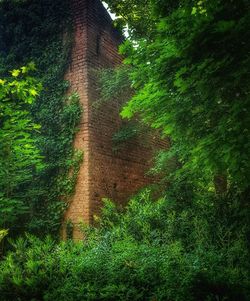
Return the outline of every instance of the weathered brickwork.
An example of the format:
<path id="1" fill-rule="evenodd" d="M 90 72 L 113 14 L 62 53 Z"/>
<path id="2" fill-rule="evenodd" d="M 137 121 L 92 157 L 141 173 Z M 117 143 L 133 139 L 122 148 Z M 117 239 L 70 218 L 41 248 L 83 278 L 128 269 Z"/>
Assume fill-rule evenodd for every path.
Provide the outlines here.
<path id="1" fill-rule="evenodd" d="M 84 159 L 80 169 L 75 194 L 72 198 L 68 209 L 65 215 L 65 221 L 70 220 L 75 224 L 73 234 L 75 239 L 81 239 L 82 235 L 78 226 L 80 222 L 91 223 L 95 214 L 99 213 L 102 198 L 108 197 L 118 202 L 124 202 L 134 193 L 151 181 L 144 174 L 149 168 L 153 151 L 162 146 L 166 147 L 166 142 L 155 142 L 153 138 L 149 139 L 147 144 L 143 145 L 137 137 L 119 151 L 115 152 L 112 147 L 112 136 L 120 127 L 119 109 L 115 102 L 109 102 L 96 111 L 92 104 L 99 98 L 95 69 L 113 67 L 121 63 L 121 57 L 118 53 L 118 45 L 122 42 L 122 38 L 112 26 L 112 22 L 109 15 L 99 0 L 72 0 L 72 8 L 74 16 L 74 46 L 72 52 L 71 64 L 66 77 L 71 82 L 71 90 L 78 93 L 84 111 L 79 131 L 75 140 L 75 147 L 84 152 Z M 65 237 L 65 227 L 62 235 Z"/>

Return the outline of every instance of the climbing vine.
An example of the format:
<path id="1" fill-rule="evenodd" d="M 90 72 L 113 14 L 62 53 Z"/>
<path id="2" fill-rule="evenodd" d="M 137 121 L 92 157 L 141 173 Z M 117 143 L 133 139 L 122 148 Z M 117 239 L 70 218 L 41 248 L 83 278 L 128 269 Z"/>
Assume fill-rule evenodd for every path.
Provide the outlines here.
<path id="1" fill-rule="evenodd" d="M 39 149 L 44 158 L 45 167 L 34 180 L 31 188 L 31 202 L 30 216 L 26 225 L 27 230 L 37 233 L 52 233 L 57 234 L 61 223 L 62 215 L 67 205 L 67 198 L 74 190 L 74 186 L 82 155 L 79 151 L 73 149 L 72 144 L 81 115 L 81 109 L 77 93 L 67 96 L 69 84 L 64 78 L 69 62 L 72 43 L 72 18 L 68 0 L 26 0 L 22 1 L 12 0 L 5 0 L 0 2 L 0 71 L 1 77 L 8 76 L 8 71 L 32 61 L 37 67 L 36 76 L 42 84 L 43 90 L 37 100 L 32 107 L 32 114 L 35 122 L 41 125 L 40 133 L 36 140 Z"/>

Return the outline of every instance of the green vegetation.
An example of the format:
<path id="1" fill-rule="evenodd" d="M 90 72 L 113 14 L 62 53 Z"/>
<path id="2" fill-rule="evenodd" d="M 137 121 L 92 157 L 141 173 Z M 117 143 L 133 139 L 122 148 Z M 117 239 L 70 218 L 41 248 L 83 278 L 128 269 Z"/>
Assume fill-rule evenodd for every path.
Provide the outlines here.
<path id="1" fill-rule="evenodd" d="M 30 186 L 29 211 L 29 216 L 25 215 L 21 225 L 27 231 L 43 236 L 49 233 L 58 236 L 62 215 L 67 205 L 62 199 L 67 202 L 67 196 L 73 192 L 78 168 L 83 155 L 73 149 L 72 142 L 81 113 L 77 94 L 65 96 L 70 84 L 63 79 L 67 68 L 70 54 L 72 41 L 71 34 L 72 30 L 70 10 L 68 1 L 54 0 L 56 1 L 44 0 L 25 1 L 5 0 L 0 2 L 0 78 L 8 77 L 10 70 L 26 65 L 32 60 L 35 64 L 37 69 L 33 76 L 41 82 L 43 89 L 29 110 L 35 123 L 41 126 L 39 134 L 34 133 L 35 144 L 43 158 L 44 168 L 37 173 Z M 23 195 L 23 199 L 27 200 L 27 196 Z M 19 172 L 25 173 L 25 168 Z"/>
<path id="2" fill-rule="evenodd" d="M 8 233 L 8 231 L 6 230 L 0 230 L 0 244 L 3 239 Z"/>
<path id="3" fill-rule="evenodd" d="M 72 242 L 72 223 L 68 220 L 67 229 L 68 241 L 58 243 L 52 238 L 38 238 L 29 234 L 12 241 L 12 248 L 0 263 L 0 300 L 38 301 L 43 300 L 141 300 L 192 301 L 250 301 L 250 209 L 249 205 L 250 161 L 250 118 L 249 77 L 250 13 L 249 1 L 213 0 L 141 0 L 106 1 L 119 17 L 116 24 L 129 27 L 129 38 L 120 48 L 125 57 L 125 65 L 114 72 L 107 70 L 102 73 L 102 98 L 96 105 L 102 105 L 103 101 L 116 100 L 123 118 L 137 118 L 113 137 L 114 142 L 120 144 L 134 137 L 144 124 L 160 131 L 171 140 L 171 148 L 160 152 L 151 171 L 160 180 L 153 187 L 132 198 L 126 208 L 120 209 L 107 199 L 101 217 L 97 219 L 98 227 L 84 228 L 85 241 L 77 243 Z M 72 141 L 80 115 L 77 95 L 64 97 L 69 85 L 63 79 L 71 47 L 71 18 L 67 1 L 12 1 L 0 1 L 0 69 L 2 73 L 0 84 L 0 162 L 1 166 L 0 177 L 0 229 L 10 228 L 9 236 L 13 238 L 25 230 L 41 236 L 57 233 L 65 203 L 59 197 L 71 195 L 82 155 L 72 150 Z M 34 66 L 29 61 L 34 61 L 37 67 L 34 77 L 28 76 Z M 0 230 L 0 240 L 8 233 Z M 73 165 L 73 172 L 70 177 L 68 172 Z M 13 70 L 11 78 L 8 70 Z"/>
<path id="4" fill-rule="evenodd" d="M 228 1 L 216 0 L 214 1 L 173 1 L 151 1 L 149 5 L 149 21 L 156 23 L 152 30 L 147 30 L 147 34 L 135 40 L 128 41 L 121 47 L 121 51 L 127 54 L 126 63 L 132 66 L 130 74 L 132 84 L 136 92 L 133 98 L 125 107 L 122 112 L 122 117 L 131 117 L 136 113 L 140 113 L 141 118 L 153 127 L 158 128 L 171 137 L 173 146 L 168 156 L 178 158 L 182 168 L 178 171 L 178 175 L 191 173 L 195 178 L 197 182 L 204 182 L 205 189 L 212 189 L 214 177 L 218 175 L 225 175 L 228 179 L 228 186 L 241 191 L 247 190 L 249 186 L 249 143 L 250 139 L 249 132 L 250 117 L 248 110 L 250 105 L 249 92 L 249 57 L 247 53 L 249 46 L 249 16 L 249 1 L 238 1 L 234 3 Z M 118 4 L 108 1 L 118 12 L 118 6 L 126 17 L 129 8 L 120 8 L 123 4 Z M 136 30 L 138 25 L 145 22 L 136 19 L 136 25 L 131 20 L 132 29 Z M 140 5 L 136 4 L 135 15 L 139 12 Z"/>
<path id="5" fill-rule="evenodd" d="M 31 63 L 26 67 L 11 71 L 12 78 L 7 80 L 0 79 L 0 114 L 1 118 L 0 133 L 0 228 L 10 228 L 11 232 L 15 228 L 21 228 L 22 224 L 21 220 L 25 214 L 31 214 L 31 208 L 30 201 L 32 197 L 32 192 L 31 185 L 39 170 L 43 169 L 42 159 L 33 137 L 32 133 L 39 130 L 40 126 L 34 123 L 31 116 L 30 108 L 41 89 L 41 85 L 33 78 L 29 76 L 29 72 L 35 69 L 35 65 Z"/>
<path id="6" fill-rule="evenodd" d="M 200 204 L 195 210 L 188 208 L 182 210 L 178 209 L 178 204 L 171 203 L 164 198 L 154 202 L 147 191 L 130 201 L 124 212 L 120 213 L 112 202 L 106 201 L 98 229 L 86 229 L 86 240 L 81 243 L 63 242 L 58 245 L 49 238 L 43 241 L 31 236 L 20 239 L 14 243 L 14 252 L 9 254 L 1 265 L 0 284 L 1 300 L 56 300 L 163 300 L 199 301 L 222 300 L 249 300 L 250 294 L 250 284 L 249 253 L 246 247 L 247 243 L 243 229 L 235 228 L 235 223 L 228 222 L 226 213 L 235 210 L 228 207 L 225 199 L 224 206 L 225 213 L 218 219 L 218 209 Z"/>

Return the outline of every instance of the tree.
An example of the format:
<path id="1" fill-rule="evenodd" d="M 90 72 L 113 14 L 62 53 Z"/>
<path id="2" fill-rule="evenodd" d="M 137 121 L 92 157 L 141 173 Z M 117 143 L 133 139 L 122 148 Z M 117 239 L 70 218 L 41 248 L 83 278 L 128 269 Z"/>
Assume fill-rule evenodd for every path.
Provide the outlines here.
<path id="1" fill-rule="evenodd" d="M 19 228 L 24 226 L 17 224 L 21 217 L 28 214 L 31 207 L 30 203 L 31 198 L 29 186 L 34 179 L 37 170 L 43 168 L 42 159 L 36 146 L 32 133 L 39 130 L 40 126 L 32 121 L 31 115 L 29 110 L 31 105 L 42 88 L 38 81 L 29 75 L 30 71 L 36 70 L 34 64 L 30 63 L 28 65 L 12 71 L 10 78 L 0 79 L 0 227 L 9 228 Z"/>
<path id="2" fill-rule="evenodd" d="M 214 189 L 213 180 L 216 175 L 222 176 L 227 175 L 229 187 L 236 187 L 241 191 L 248 191 L 250 176 L 249 170 L 250 146 L 250 116 L 248 112 L 250 107 L 249 86 L 250 82 L 249 69 L 250 60 L 248 53 L 250 37 L 249 28 L 250 13 L 248 1 L 227 1 L 223 0 L 203 1 L 191 1 L 187 0 L 173 1 L 154 1 L 146 1 L 150 10 L 145 19 L 149 18 L 153 26 L 148 28 L 149 32 L 139 38 L 135 35 L 131 35 L 132 41 L 124 44 L 120 50 L 127 55 L 125 62 L 133 67 L 130 75 L 135 91 L 135 95 L 124 108 L 122 113 L 123 117 L 129 118 L 138 113 L 145 122 L 156 128 L 160 128 L 162 132 L 170 136 L 173 146 L 165 158 L 177 157 L 182 167 L 177 174 L 193 175 L 197 185 L 205 179 L 204 186 L 209 190 Z M 114 10 L 122 16 L 126 15 L 127 9 L 124 0 L 122 5 L 116 5 L 113 1 L 107 1 Z M 135 21 L 143 23 L 143 19 L 130 19 L 123 18 L 135 32 L 138 26 Z M 144 9 L 139 2 L 136 7 L 132 6 L 136 16 L 138 9 Z M 132 18 L 133 11 L 128 14 Z"/>

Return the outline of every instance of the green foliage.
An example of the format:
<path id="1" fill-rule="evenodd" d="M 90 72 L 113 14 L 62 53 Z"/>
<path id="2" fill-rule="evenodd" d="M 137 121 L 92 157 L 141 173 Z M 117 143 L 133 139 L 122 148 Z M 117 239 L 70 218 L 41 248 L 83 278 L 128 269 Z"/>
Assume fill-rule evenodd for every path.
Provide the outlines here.
<path id="1" fill-rule="evenodd" d="M 36 144 L 33 133 L 39 131 L 41 125 L 35 124 L 30 113 L 30 108 L 41 89 L 41 84 L 36 81 L 33 77 L 29 76 L 29 71 L 34 71 L 35 67 L 33 63 L 22 68 L 11 71 L 11 77 L 4 80 L 0 79 L 0 116 L 1 120 L 0 127 L 0 217 L 0 227 L 9 228 L 17 228 L 22 227 L 20 218 L 29 212 L 31 208 L 30 202 L 32 197 L 30 187 L 34 179 L 37 175 L 39 171 L 43 169 L 42 158 Z"/>
<path id="2" fill-rule="evenodd" d="M 97 71 L 97 76 L 99 87 L 100 99 L 94 102 L 93 107 L 97 110 L 108 103 L 112 105 L 117 108 L 118 114 L 124 105 L 133 95 L 134 91 L 130 77 L 131 67 L 123 65 L 112 69 L 102 69 Z M 118 131 L 114 134 L 112 138 L 113 150 L 118 151 L 128 144 L 136 140 L 136 144 L 141 143 L 142 145 L 146 143 L 149 135 L 145 134 L 151 132 L 149 127 L 136 118 L 131 119 L 133 120 L 122 120 Z"/>
<path id="3" fill-rule="evenodd" d="M 244 226 L 235 228 L 233 209 L 224 202 L 224 209 L 220 211 L 220 219 L 218 219 L 218 206 L 215 202 L 209 207 L 201 203 L 197 204 L 195 208 L 178 209 L 175 203 L 163 199 L 153 202 L 147 191 L 130 201 L 126 209 L 121 213 L 112 202 L 106 200 L 99 229 L 88 230 L 85 234 L 86 238 L 82 243 L 62 242 L 56 245 L 50 238 L 42 241 L 34 237 L 29 236 L 14 243 L 14 251 L 10 253 L 0 265 L 0 290 L 2 301 L 17 300 L 56 300 L 74 301 L 87 300 L 159 300 L 198 301 L 221 300 L 248 300 L 250 296 L 249 269 L 249 252 L 244 232 L 250 227 L 245 214 L 242 217 Z M 229 216 L 233 219 L 225 225 L 225 218 Z M 237 197 L 233 196 L 236 203 Z"/>
<path id="4" fill-rule="evenodd" d="M 122 65 L 113 69 L 102 69 L 98 70 L 97 75 L 98 82 L 99 86 L 100 99 L 94 102 L 94 107 L 98 108 L 100 106 L 112 100 L 113 103 L 120 109 L 128 99 L 133 96 L 133 91 L 131 87 L 131 83 L 129 75 L 130 67 Z"/>
<path id="5" fill-rule="evenodd" d="M 121 1 L 109 0 L 105 1 L 108 5 L 110 11 L 114 13 L 118 16 L 114 22 L 114 23 L 118 28 L 123 29 L 128 25 L 130 26 L 128 28 L 131 36 L 139 37 L 144 36 L 150 33 L 150 29 L 152 29 L 155 20 L 155 16 L 152 7 L 153 9 L 152 1 L 142 0 L 133 0 Z"/>
<path id="6" fill-rule="evenodd" d="M 68 0 L 57 0 L 53 1 L 47 0 L 21 1 L 5 0 L 0 2 L 0 71 L 7 76 L 9 70 L 29 61 L 34 61 L 37 67 L 36 75 L 44 87 L 37 100 L 32 106 L 31 112 L 35 122 L 41 125 L 41 132 L 38 136 L 35 132 L 33 136 L 36 140 L 36 146 L 44 157 L 45 167 L 34 179 L 31 187 L 33 195 L 31 206 L 32 215 L 27 224 L 27 230 L 37 233 L 53 233 L 58 236 L 62 215 L 67 205 L 67 196 L 72 193 L 81 155 L 71 147 L 81 113 L 78 96 L 75 94 L 68 96 L 69 83 L 64 78 L 71 52 L 72 38 L 71 14 Z"/>
<path id="7" fill-rule="evenodd" d="M 144 122 L 170 136 L 172 141 L 171 149 L 158 154 L 153 172 L 162 175 L 164 196 L 155 202 L 147 191 L 132 199 L 124 210 L 120 210 L 110 201 L 106 199 L 103 215 L 99 220 L 99 228 L 85 229 L 85 241 L 75 244 L 71 241 L 56 244 L 51 238 L 41 240 L 29 235 L 13 243 L 13 249 L 0 264 L 0 296 L 3 301 L 16 300 L 144 300 L 209 301 L 213 300 L 244 301 L 250 299 L 249 237 L 250 233 L 249 190 L 249 89 L 249 4 L 244 0 L 234 2 L 225 0 L 197 1 L 182 0 L 120 1 L 106 0 L 119 16 L 123 24 L 128 23 L 133 41 L 124 43 L 120 51 L 127 54 L 126 62 L 130 68 L 118 70 L 117 75 L 107 71 L 106 76 L 109 83 L 104 90 L 104 99 L 114 92 L 115 98 L 119 100 L 121 90 L 115 88 L 122 83 L 123 98 L 133 97 L 123 110 L 122 115 L 129 118 L 139 114 Z M 81 155 L 73 151 L 71 146 L 77 120 L 80 116 L 77 97 L 66 100 L 64 96 L 68 86 L 63 77 L 70 48 L 69 33 L 62 39 L 65 24 L 70 24 L 66 3 L 36 0 L 32 1 L 2 1 L 0 11 L 1 33 L 0 42 L 3 72 L 8 65 L 32 58 L 36 63 L 45 89 L 32 108 L 36 121 L 42 124 L 42 135 L 37 144 L 46 158 L 46 169 L 38 175 L 39 185 L 34 185 L 33 220 L 29 225 L 31 230 L 57 231 L 64 203 L 58 200 L 71 193 Z M 229 188 L 224 194 L 216 195 L 213 180 L 216 174 L 227 174 Z M 133 131 L 125 130 L 116 136 L 121 141 L 130 136 Z M 68 237 L 72 232 L 70 220 L 68 226 Z M 19 76 L 21 71 L 15 70 L 13 76 Z"/>
<path id="8" fill-rule="evenodd" d="M 127 143 L 133 139 L 137 138 L 140 131 L 140 124 L 135 122 L 130 122 L 126 124 L 123 124 L 117 132 L 113 135 L 112 140 L 113 146 L 113 150 L 116 151 L 122 148 L 122 146 L 127 145 Z"/>
<path id="9" fill-rule="evenodd" d="M 193 173 L 199 182 L 203 179 L 205 185 L 211 186 L 214 174 L 227 174 L 230 187 L 236 186 L 241 190 L 247 190 L 249 185 L 249 126 L 250 122 L 248 113 L 250 105 L 249 100 L 249 56 L 247 55 L 249 46 L 249 3 L 245 1 L 232 2 L 223 0 L 205 1 L 183 1 L 151 1 L 152 10 L 148 14 L 149 18 L 155 20 L 153 28 L 149 28 L 149 38 L 146 33 L 139 39 L 135 37 L 135 41 L 125 43 L 120 50 L 127 55 L 125 62 L 131 66 L 131 80 L 136 91 L 134 97 L 125 107 L 122 113 L 122 117 L 130 117 L 139 113 L 143 120 L 155 128 L 160 128 L 165 134 L 170 136 L 173 143 L 172 157 L 177 157 L 183 168 L 177 172 L 186 174 Z M 125 4 L 114 4 L 110 2 L 118 14 L 122 10 L 121 15 L 126 15 Z M 135 18 L 131 21 L 127 20 L 129 26 L 134 27 L 134 21 L 144 22 Z M 143 9 L 139 2 L 137 7 L 132 10 L 130 16 L 139 9 Z M 151 17 L 156 14 L 158 19 Z"/>
<path id="10" fill-rule="evenodd" d="M 137 133 L 137 127 L 134 125 L 129 124 L 129 125 L 123 127 L 119 132 L 114 135 L 113 140 L 115 142 L 121 142 L 126 141 L 126 140 L 134 137 Z"/>
<path id="11" fill-rule="evenodd" d="M 151 172 L 160 176 L 161 184 L 156 186 L 156 194 L 162 193 L 165 197 L 158 202 L 152 203 L 146 198 L 131 201 L 125 214 L 120 214 L 112 203 L 107 202 L 105 218 L 101 220 L 101 241 L 110 239 L 112 247 L 122 240 L 124 252 L 120 251 L 120 257 L 126 252 L 125 241 L 131 244 L 128 248 L 133 250 L 133 242 L 137 241 L 137 246 L 131 255 L 133 271 L 127 273 L 129 279 L 135 275 L 136 280 L 131 287 L 138 287 L 137 271 L 155 258 L 151 246 L 157 247 L 156 263 L 142 272 L 144 279 L 149 279 L 149 285 L 144 283 L 139 291 L 143 294 L 145 286 L 150 288 L 147 295 L 138 297 L 134 295 L 130 299 L 147 300 L 249 300 L 249 238 L 249 164 L 250 102 L 249 93 L 249 31 L 250 9 L 248 1 L 227 1 L 223 0 L 201 1 L 180 0 L 120 1 L 106 0 L 113 10 L 129 28 L 130 39 L 121 46 L 121 53 L 126 56 L 125 61 L 129 79 L 122 83 L 132 89 L 134 93 L 122 110 L 123 118 L 139 117 L 154 129 L 159 129 L 171 139 L 171 149 L 160 151 Z M 149 253 L 143 256 L 144 262 L 137 265 L 136 250 L 146 245 Z M 217 181 L 219 177 L 226 181 L 227 187 L 219 195 Z M 116 81 L 110 77 L 105 83 L 114 90 Z M 158 252 L 162 246 L 167 253 Z M 160 274 L 154 273 L 156 265 Z M 120 275 L 121 267 L 115 271 Z"/>
<path id="12" fill-rule="evenodd" d="M 6 235 L 7 237 L 8 231 L 7 230 L 0 230 L 0 244 L 1 242 Z"/>
<path id="13" fill-rule="evenodd" d="M 67 220 L 66 223 L 66 234 L 67 240 L 72 239 L 73 239 L 73 224 L 71 220 Z"/>

